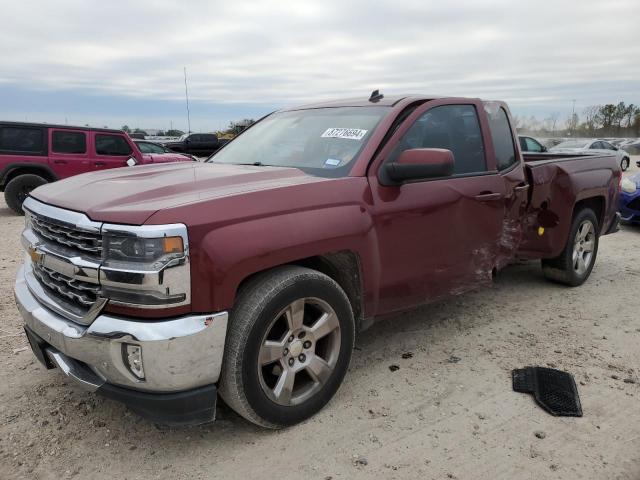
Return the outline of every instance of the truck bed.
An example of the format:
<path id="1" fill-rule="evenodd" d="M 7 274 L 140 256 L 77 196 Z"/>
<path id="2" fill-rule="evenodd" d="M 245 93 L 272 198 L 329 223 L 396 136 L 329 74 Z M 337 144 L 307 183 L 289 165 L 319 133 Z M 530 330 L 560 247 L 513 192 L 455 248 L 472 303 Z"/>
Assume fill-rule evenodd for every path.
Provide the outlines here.
<path id="1" fill-rule="evenodd" d="M 559 254 L 566 242 L 575 206 L 581 202 L 588 202 L 598 216 L 600 235 L 610 233 L 615 218 L 618 192 L 617 185 L 620 180 L 621 172 L 615 157 L 606 155 L 545 153 L 523 154 L 529 189 L 529 201 L 519 256 L 526 258 L 553 258 Z M 540 235 L 539 227 L 543 227 L 544 232 Z"/>

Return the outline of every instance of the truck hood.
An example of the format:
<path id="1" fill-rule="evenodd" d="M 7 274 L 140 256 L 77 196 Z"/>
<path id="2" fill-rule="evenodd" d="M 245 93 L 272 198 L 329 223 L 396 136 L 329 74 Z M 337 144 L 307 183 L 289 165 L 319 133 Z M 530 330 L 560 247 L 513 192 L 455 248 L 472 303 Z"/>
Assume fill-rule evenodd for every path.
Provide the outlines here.
<path id="1" fill-rule="evenodd" d="M 95 221 L 137 225 L 141 225 L 155 213 L 161 210 L 250 192 L 325 181 L 329 179 L 311 176 L 295 168 L 230 165 L 190 162 L 181 162 L 159 165 L 150 165 L 120 168 L 84 174 L 42 186 L 31 192 L 31 196 L 47 204 L 84 213 Z"/>

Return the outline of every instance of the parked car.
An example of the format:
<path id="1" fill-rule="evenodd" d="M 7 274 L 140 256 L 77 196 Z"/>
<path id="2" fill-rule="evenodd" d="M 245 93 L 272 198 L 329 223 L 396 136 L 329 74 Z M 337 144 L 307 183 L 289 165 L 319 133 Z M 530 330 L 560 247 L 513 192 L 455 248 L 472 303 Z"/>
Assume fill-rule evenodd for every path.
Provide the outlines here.
<path id="1" fill-rule="evenodd" d="M 139 139 L 144 140 L 146 137 L 146 135 L 142 133 L 136 132 L 131 132 L 133 133 L 128 133 L 129 137 L 133 139 Z"/>
<path id="2" fill-rule="evenodd" d="M 528 136 L 523 136 L 518 136 L 521 150 L 523 152 L 532 152 L 539 153 L 547 151 L 547 147 L 542 144 L 541 142 L 532 137 Z"/>
<path id="3" fill-rule="evenodd" d="M 183 156 L 176 154 L 150 155 L 141 153 L 132 140 L 123 131 L 115 130 L 15 122 L 0 122 L 0 191 L 4 192 L 5 200 L 8 206 L 17 213 L 22 213 L 22 204 L 31 190 L 41 185 L 78 174 L 113 168 L 139 164 L 175 162 L 188 160 Z"/>
<path id="4" fill-rule="evenodd" d="M 627 223 L 640 224 L 640 174 L 635 175 L 623 179 L 621 185 L 621 192 L 619 204 L 619 208 L 622 220 Z"/>
<path id="5" fill-rule="evenodd" d="M 143 155 L 147 155 L 152 159 L 157 161 L 154 163 L 164 163 L 174 161 L 176 160 L 177 155 L 187 158 L 194 161 L 198 161 L 194 156 L 184 153 L 177 153 L 162 145 L 151 141 L 133 139 L 134 142 Z"/>
<path id="6" fill-rule="evenodd" d="M 626 171 L 630 164 L 630 154 L 624 150 L 621 149 L 604 140 L 594 139 L 574 139 L 565 141 L 548 150 L 552 152 L 565 153 L 593 153 L 601 155 L 606 154 L 612 155 L 616 157 L 622 170 Z"/>
<path id="7" fill-rule="evenodd" d="M 202 164 L 194 162 L 99 172 L 47 185 L 32 191 L 23 208 L 28 212 L 22 242 L 29 254 L 17 275 L 15 295 L 35 356 L 49 368 L 56 367 L 86 388 L 126 403 L 131 409 L 160 423 L 198 423 L 214 420 L 217 393 L 247 420 L 272 429 L 293 424 L 312 416 L 332 398 L 346 374 L 357 333 L 379 319 L 433 300 L 490 285 L 495 272 L 517 259 L 541 259 L 545 277 L 575 287 L 586 281 L 595 263 L 600 236 L 617 231 L 620 167 L 614 157 L 606 155 L 529 154 L 524 162 L 506 104 L 471 99 L 410 96 L 384 97 L 379 94 L 366 98 L 309 105 L 268 115 Z"/>
<path id="8" fill-rule="evenodd" d="M 201 157 L 204 156 L 209 156 L 220 148 L 220 142 L 215 134 L 197 133 L 189 133 L 181 136 L 177 141 L 165 142 L 162 145 L 176 152 L 185 153 Z"/>

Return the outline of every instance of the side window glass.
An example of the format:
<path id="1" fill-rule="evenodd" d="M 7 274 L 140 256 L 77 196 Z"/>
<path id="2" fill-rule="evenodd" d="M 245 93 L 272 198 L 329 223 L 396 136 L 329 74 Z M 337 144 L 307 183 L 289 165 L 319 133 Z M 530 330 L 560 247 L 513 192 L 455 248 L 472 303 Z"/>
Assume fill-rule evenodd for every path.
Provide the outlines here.
<path id="1" fill-rule="evenodd" d="M 524 152 L 528 151 L 528 147 L 527 138 L 525 137 L 519 137 L 519 142 L 521 150 Z"/>
<path id="2" fill-rule="evenodd" d="M 128 143 L 122 136 L 105 134 L 96 134 L 96 153 L 99 155 L 125 156 L 131 154 L 131 149 Z"/>
<path id="3" fill-rule="evenodd" d="M 601 149 L 601 143 L 599 142 L 595 142 L 591 145 L 590 149 Z"/>
<path id="4" fill-rule="evenodd" d="M 490 129 L 496 157 L 497 165 L 499 171 L 506 170 L 518 162 L 511 129 L 506 111 L 501 107 L 495 108 L 492 104 L 492 108 L 485 108 L 488 114 Z"/>
<path id="5" fill-rule="evenodd" d="M 454 174 L 480 173 L 486 171 L 486 164 L 482 136 L 477 114 L 473 105 L 444 105 L 429 110 L 419 117 L 401 139 L 391 154 L 389 160 L 395 162 L 402 152 L 409 149 L 424 148 L 438 148 L 452 151 L 454 158 Z"/>
<path id="6" fill-rule="evenodd" d="M 15 152 L 19 152 L 25 154 L 43 154 L 45 145 L 44 138 L 44 130 L 40 128 L 20 127 L 8 127 L 0 127 L 0 151 Z"/>
<path id="7" fill-rule="evenodd" d="M 57 130 L 52 132 L 52 152 L 56 153 L 77 154 L 82 154 L 86 153 L 86 134 L 82 132 L 76 132 L 61 130 Z"/>
<path id="8" fill-rule="evenodd" d="M 527 151 L 534 152 L 540 152 L 542 151 L 541 146 L 538 142 L 532 139 L 527 137 L 526 139 L 527 147 Z"/>

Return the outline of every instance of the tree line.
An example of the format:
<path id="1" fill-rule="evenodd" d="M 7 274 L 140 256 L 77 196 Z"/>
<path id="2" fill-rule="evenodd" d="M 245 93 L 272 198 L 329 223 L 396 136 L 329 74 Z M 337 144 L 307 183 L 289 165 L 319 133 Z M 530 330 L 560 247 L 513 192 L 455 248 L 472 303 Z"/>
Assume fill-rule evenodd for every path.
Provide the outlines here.
<path id="1" fill-rule="evenodd" d="M 526 117 L 514 117 L 515 124 L 519 132 L 546 136 L 597 137 L 640 137 L 640 107 L 633 104 L 626 105 L 624 101 L 617 104 L 591 105 L 585 108 L 580 115 L 576 112 L 561 120 L 559 113 L 553 113 L 541 121 L 534 116 Z"/>

